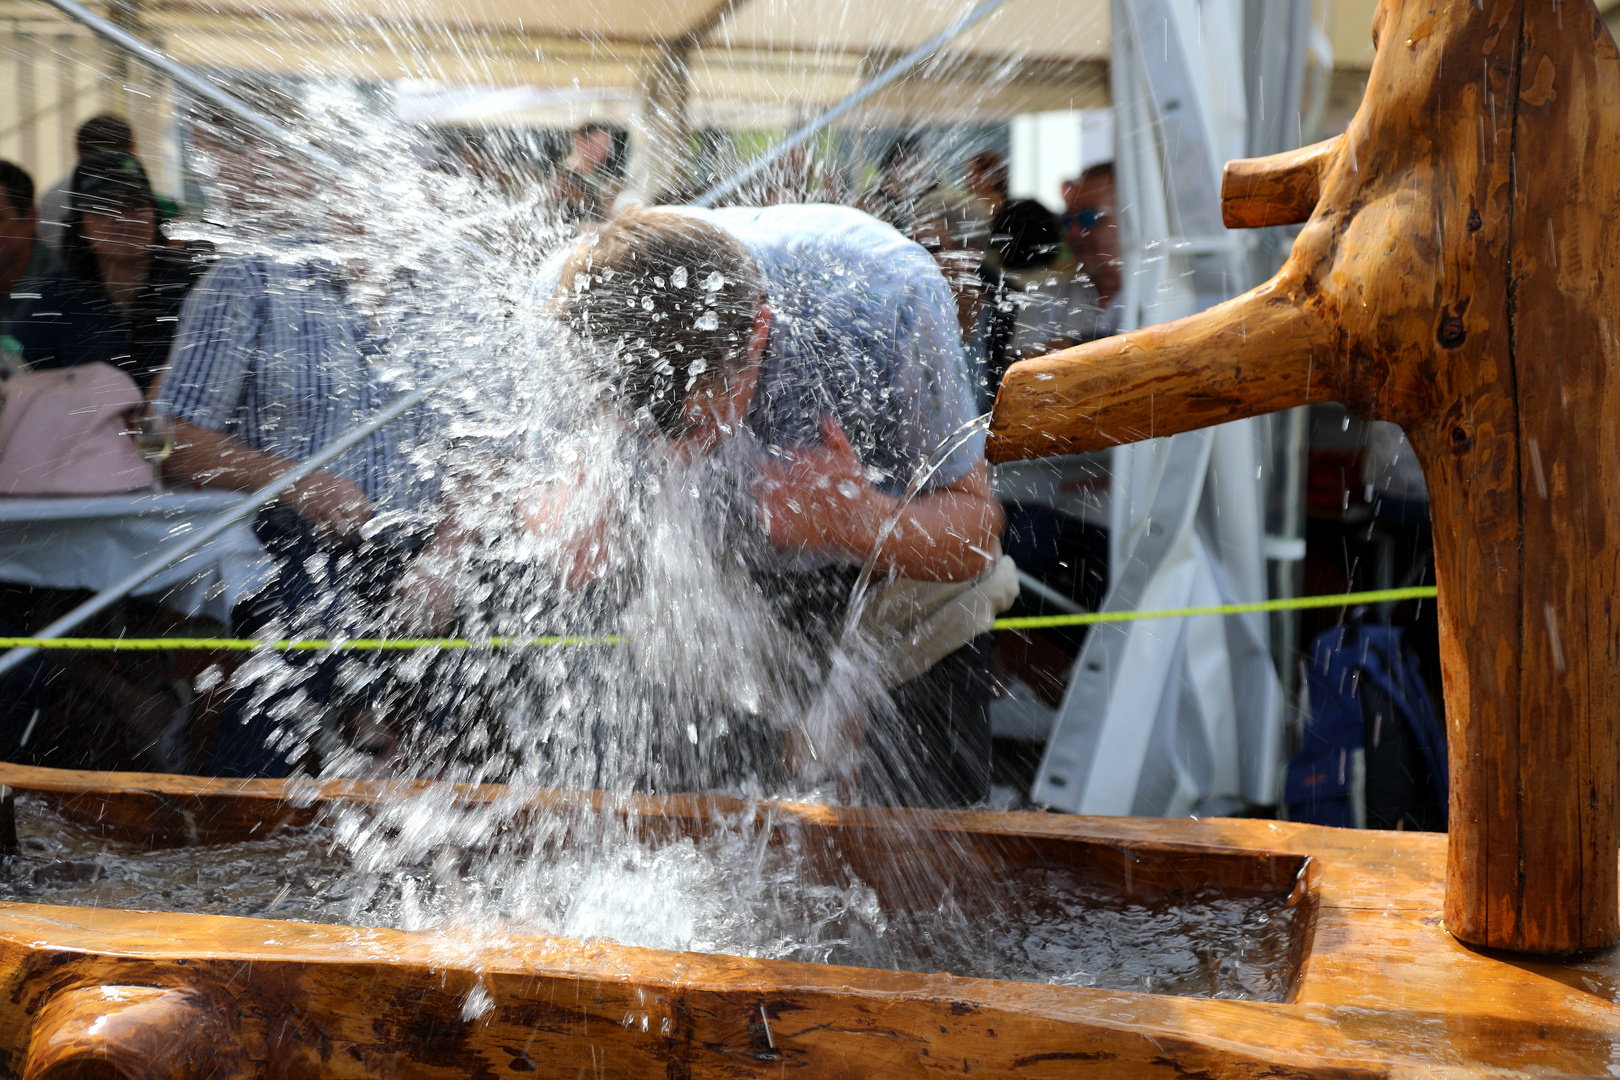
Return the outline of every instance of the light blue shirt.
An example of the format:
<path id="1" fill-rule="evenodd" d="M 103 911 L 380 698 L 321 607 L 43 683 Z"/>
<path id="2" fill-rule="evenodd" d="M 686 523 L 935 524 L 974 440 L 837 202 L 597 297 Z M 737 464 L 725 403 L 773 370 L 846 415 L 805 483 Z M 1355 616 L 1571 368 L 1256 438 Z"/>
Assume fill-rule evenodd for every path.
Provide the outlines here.
<path id="1" fill-rule="evenodd" d="M 876 486 L 898 496 L 948 439 L 975 417 L 973 384 L 963 350 L 954 298 L 937 264 L 925 250 L 885 223 L 849 207 L 813 204 L 709 210 L 681 208 L 679 212 L 704 219 L 738 239 L 751 252 L 763 275 L 773 316 L 771 340 L 750 414 L 750 425 L 762 444 L 788 447 L 818 442 L 822 414 L 831 413 L 843 428 Z M 961 480 L 984 456 L 984 434 L 979 430 L 954 449 L 921 490 L 935 490 Z"/>

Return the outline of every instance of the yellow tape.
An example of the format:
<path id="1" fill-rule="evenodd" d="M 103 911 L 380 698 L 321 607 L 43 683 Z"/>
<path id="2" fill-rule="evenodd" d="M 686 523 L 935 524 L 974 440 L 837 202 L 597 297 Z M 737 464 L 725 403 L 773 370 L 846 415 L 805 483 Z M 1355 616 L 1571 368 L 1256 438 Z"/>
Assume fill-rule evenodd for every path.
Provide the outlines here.
<path id="1" fill-rule="evenodd" d="M 1101 612 L 999 619 L 994 628 L 1011 630 L 1036 629 L 1155 619 L 1295 610 L 1376 603 L 1409 599 L 1428 599 L 1437 596 L 1437 588 L 1433 586 L 1414 587 L 1212 606 L 1142 611 Z"/>
<path id="2" fill-rule="evenodd" d="M 543 648 L 589 646 L 602 647 L 623 644 L 622 635 L 560 636 L 469 638 L 398 638 L 259 640 L 226 638 L 65 638 L 0 637 L 0 648 L 30 647 L 40 649 L 90 651 L 146 651 L 169 650 L 242 651 L 265 649 L 280 651 L 406 651 L 430 648 L 457 650 L 496 648 Z M 1025 630 L 1156 619 L 1309 609 L 1436 597 L 1435 586 L 1414 587 L 1212 606 L 1144 611 L 1101 612 L 999 619 L 993 624 L 997 630 Z"/>

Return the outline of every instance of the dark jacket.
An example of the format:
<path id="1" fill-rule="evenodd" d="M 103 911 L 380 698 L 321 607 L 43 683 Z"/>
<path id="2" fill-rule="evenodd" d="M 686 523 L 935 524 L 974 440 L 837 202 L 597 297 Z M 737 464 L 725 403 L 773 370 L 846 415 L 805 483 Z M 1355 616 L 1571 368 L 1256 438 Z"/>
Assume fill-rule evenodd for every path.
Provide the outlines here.
<path id="1" fill-rule="evenodd" d="M 986 410 L 993 401 L 1007 368 L 1017 357 L 1009 357 L 1009 350 L 1015 335 L 1018 309 L 1005 273 L 990 259 L 978 267 L 977 274 L 984 293 L 981 311 L 979 333 L 985 353 L 986 398 L 981 402 Z"/>
<path id="2" fill-rule="evenodd" d="M 206 261 L 187 250 L 162 248 L 155 253 L 150 273 L 128 313 L 118 305 L 96 284 L 85 283 L 63 269 L 46 278 L 38 298 L 29 302 L 13 324 L 12 333 L 22 345 L 24 360 L 35 370 L 70 367 L 101 360 L 129 373 L 144 393 L 167 361 L 184 297 L 206 268 Z"/>

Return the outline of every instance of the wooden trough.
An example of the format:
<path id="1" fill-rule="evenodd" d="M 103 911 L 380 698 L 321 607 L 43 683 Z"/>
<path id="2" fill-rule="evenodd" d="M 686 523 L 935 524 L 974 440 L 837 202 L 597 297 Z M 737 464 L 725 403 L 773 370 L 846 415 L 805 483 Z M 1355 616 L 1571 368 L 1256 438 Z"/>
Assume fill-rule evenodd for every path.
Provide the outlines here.
<path id="1" fill-rule="evenodd" d="M 1215 888 L 1232 895 L 1281 892 L 1294 910 L 1288 1000 L 1277 1004 L 1131 993 L 651 950 L 561 939 L 448 935 L 196 915 L 0 903 L 0 1070 L 23 1078 L 444 1077 L 777 1077 L 1481 1075 L 1490 1073 L 1607 1074 L 1620 1065 L 1620 956 L 1610 953 L 1560 961 L 1491 954 L 1460 944 L 1438 918 L 1446 856 L 1443 836 L 1337 830 L 1274 822 L 1117 819 L 1025 814 L 882 811 L 790 804 L 769 809 L 777 827 L 817 835 L 858 871 L 879 882 L 898 826 L 918 849 L 970 851 L 990 873 L 1046 867 L 1081 869 L 1131 891 Z M 310 820 L 330 801 L 364 803 L 405 793 L 375 781 L 289 789 L 283 781 L 218 781 L 136 774 L 94 774 L 0 766 L 0 783 L 55 800 L 65 814 L 115 835 L 155 845 L 238 839 Z M 642 799 L 637 813 L 676 830 L 700 829 L 708 814 L 737 807 L 693 798 Z M 482 1014 L 466 1018 L 473 994 L 488 995 Z M 497 796 L 493 790 L 463 789 L 468 802 Z M 591 797 L 561 792 L 536 805 Z"/>
<path id="2" fill-rule="evenodd" d="M 1229 1001 L 691 954 L 540 937 L 470 937 L 197 915 L 0 904 L 0 1071 L 34 1080 L 74 1077 L 693 1077 L 1614 1075 L 1620 1072 L 1620 804 L 1620 344 L 1620 234 L 1608 209 L 1620 191 L 1620 57 L 1590 0 L 1384 0 L 1375 19 L 1379 51 L 1364 106 L 1345 136 L 1318 148 L 1230 168 L 1225 199 L 1230 225 L 1308 221 L 1285 268 L 1267 285 L 1195 318 L 1014 366 L 998 400 L 989 452 L 999 460 L 1094 448 L 1328 398 L 1405 426 L 1424 464 L 1434 506 L 1453 791 L 1450 836 L 1345 831 L 1260 821 L 1145 820 L 776 806 L 771 817 L 880 884 L 901 834 L 915 857 L 965 851 L 971 873 L 1014 882 L 1024 870 L 1082 870 L 1131 897 L 1145 890 L 1284 896 L 1292 916 L 1285 1001 Z M 0 783 L 56 801 L 66 815 L 156 845 L 238 838 L 308 820 L 332 802 L 368 803 L 400 794 L 378 783 L 308 785 L 0 768 Z M 672 797 L 637 803 L 638 818 L 691 834 L 736 805 Z M 536 812 L 597 796 L 561 793 L 537 800 Z M 458 797 L 476 803 L 498 793 L 465 788 Z"/>

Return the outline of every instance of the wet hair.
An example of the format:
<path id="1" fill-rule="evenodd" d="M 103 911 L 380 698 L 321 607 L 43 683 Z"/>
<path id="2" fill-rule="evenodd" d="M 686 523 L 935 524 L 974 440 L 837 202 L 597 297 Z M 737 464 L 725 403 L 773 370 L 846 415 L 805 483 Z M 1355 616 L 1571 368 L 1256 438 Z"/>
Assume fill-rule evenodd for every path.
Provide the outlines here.
<path id="1" fill-rule="evenodd" d="M 100 154 L 132 154 L 134 146 L 133 132 L 128 121 L 121 117 L 109 114 L 102 114 L 90 118 L 80 125 L 75 135 L 75 148 L 77 156 L 82 160 Z"/>
<path id="2" fill-rule="evenodd" d="M 991 227 L 990 245 L 1000 253 L 1003 268 L 1016 271 L 1047 266 L 1054 262 L 1062 240 L 1061 225 L 1057 215 L 1035 199 L 1020 199 L 1010 202 L 997 213 Z"/>
<path id="3" fill-rule="evenodd" d="M 755 313 L 764 297 L 763 279 L 751 255 L 737 240 L 701 219 L 671 210 L 635 207 L 619 215 L 581 243 L 563 265 L 558 288 L 559 307 L 574 337 L 584 344 L 587 375 L 600 397 L 636 426 L 677 439 L 688 434 L 684 406 L 688 392 L 703 381 L 726 380 L 744 364 Z"/>
<path id="4" fill-rule="evenodd" d="M 35 209 L 35 184 L 29 173 L 13 162 L 0 160 L 0 188 L 15 213 L 20 216 L 26 215 Z"/>
<path id="5" fill-rule="evenodd" d="M 100 266 L 91 243 L 84 235 L 84 214 L 86 210 L 117 209 L 129 202 L 144 202 L 154 210 L 153 248 L 163 246 L 161 219 L 152 190 L 144 169 L 138 159 L 128 154 L 104 153 L 91 156 L 81 161 L 72 174 L 62 251 L 64 267 L 81 284 L 99 288 L 102 284 Z"/>

